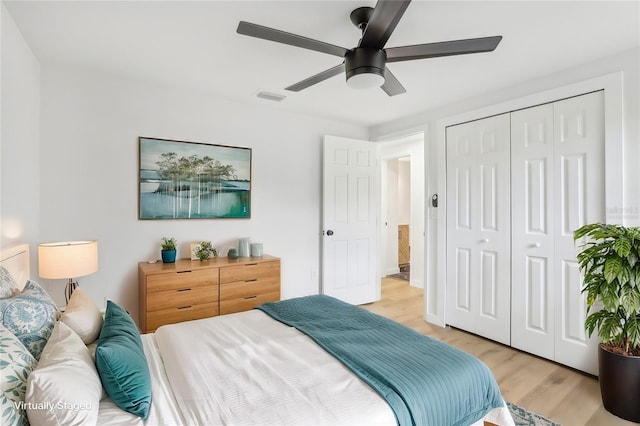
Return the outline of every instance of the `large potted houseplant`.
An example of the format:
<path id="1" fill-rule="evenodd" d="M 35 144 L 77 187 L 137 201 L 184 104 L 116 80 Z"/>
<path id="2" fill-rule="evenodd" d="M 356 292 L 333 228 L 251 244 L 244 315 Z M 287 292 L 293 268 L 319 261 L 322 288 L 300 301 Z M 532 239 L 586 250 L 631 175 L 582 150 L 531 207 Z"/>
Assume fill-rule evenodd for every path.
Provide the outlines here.
<path id="1" fill-rule="evenodd" d="M 172 238 L 163 237 L 161 247 L 161 255 L 163 263 L 175 263 L 176 255 L 176 242 L 175 238 L 171 237 Z"/>
<path id="2" fill-rule="evenodd" d="M 628 227 L 596 223 L 583 226 L 574 233 L 574 240 L 586 238 L 577 257 L 584 278 L 582 292 L 586 293 L 587 309 L 585 328 L 590 337 L 596 329 L 600 341 L 598 358 L 600 387 L 604 406 L 610 412 L 622 418 L 640 423 L 640 228 Z"/>

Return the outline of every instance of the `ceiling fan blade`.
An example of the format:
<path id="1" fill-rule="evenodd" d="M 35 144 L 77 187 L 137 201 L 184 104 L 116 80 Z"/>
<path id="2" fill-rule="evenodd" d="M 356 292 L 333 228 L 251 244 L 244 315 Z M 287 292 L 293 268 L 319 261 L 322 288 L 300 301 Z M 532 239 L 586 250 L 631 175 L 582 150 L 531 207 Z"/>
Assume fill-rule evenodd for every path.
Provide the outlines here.
<path id="1" fill-rule="evenodd" d="M 502 40 L 502 36 L 495 36 L 479 38 L 440 42 L 416 45 L 396 47 L 385 49 L 387 56 L 387 63 L 437 57 L 477 53 L 493 51 Z"/>
<path id="2" fill-rule="evenodd" d="M 294 46 L 329 54 L 340 57 L 344 57 L 348 49 L 338 46 L 297 35 L 279 30 L 243 21 L 240 21 L 237 29 L 237 33 L 249 36 Z"/>
<path id="3" fill-rule="evenodd" d="M 344 61 L 343 63 L 324 71 L 290 86 L 285 88 L 287 90 L 297 92 L 307 88 L 339 74 L 344 72 Z"/>
<path id="4" fill-rule="evenodd" d="M 388 96 L 393 96 L 401 94 L 406 92 L 406 90 L 393 74 L 390 71 L 387 66 L 385 69 L 385 82 L 381 87 Z"/>
<path id="5" fill-rule="evenodd" d="M 369 48 L 382 49 L 388 40 L 403 15 L 411 0 L 379 0 L 375 7 L 372 15 L 364 31 L 359 47 Z"/>

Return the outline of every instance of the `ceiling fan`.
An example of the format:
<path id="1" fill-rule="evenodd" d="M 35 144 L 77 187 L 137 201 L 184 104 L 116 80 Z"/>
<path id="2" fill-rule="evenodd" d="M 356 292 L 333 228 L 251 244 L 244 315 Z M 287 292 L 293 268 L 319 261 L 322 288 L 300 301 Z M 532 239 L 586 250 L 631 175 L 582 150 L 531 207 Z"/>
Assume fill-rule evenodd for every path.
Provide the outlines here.
<path id="1" fill-rule="evenodd" d="M 409 5 L 410 0 L 378 0 L 375 8 L 363 7 L 353 10 L 350 15 L 351 22 L 362 31 L 362 36 L 356 48 L 349 49 L 298 35 L 243 21 L 240 22 L 236 31 L 240 34 L 312 50 L 344 58 L 340 64 L 285 88 L 284 89 L 297 92 L 346 71 L 347 85 L 353 88 L 363 88 L 380 87 L 391 97 L 407 91 L 386 66 L 387 63 L 455 55 L 467 54 L 493 51 L 501 41 L 502 36 L 497 36 L 385 48 L 386 43 Z"/>

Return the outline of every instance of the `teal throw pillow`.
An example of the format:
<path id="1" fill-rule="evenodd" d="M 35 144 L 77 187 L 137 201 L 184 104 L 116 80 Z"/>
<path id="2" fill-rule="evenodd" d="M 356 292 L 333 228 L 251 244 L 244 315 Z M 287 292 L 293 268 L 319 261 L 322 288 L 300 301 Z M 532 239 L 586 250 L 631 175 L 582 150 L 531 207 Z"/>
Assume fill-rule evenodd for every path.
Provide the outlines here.
<path id="1" fill-rule="evenodd" d="M 135 324 L 127 312 L 113 302 L 108 300 L 103 326 L 100 335 L 95 357 L 96 364 L 104 389 L 118 407 L 143 419 L 148 417 L 151 405 L 151 379 L 139 332 Z"/>

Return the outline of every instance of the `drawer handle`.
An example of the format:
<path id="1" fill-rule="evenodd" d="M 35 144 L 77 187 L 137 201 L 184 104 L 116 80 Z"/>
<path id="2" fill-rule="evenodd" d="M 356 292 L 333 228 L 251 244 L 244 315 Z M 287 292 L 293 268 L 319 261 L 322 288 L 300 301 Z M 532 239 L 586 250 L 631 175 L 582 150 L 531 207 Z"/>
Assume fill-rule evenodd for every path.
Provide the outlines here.
<path id="1" fill-rule="evenodd" d="M 190 305 L 188 306 L 179 307 L 176 309 L 181 310 L 185 309 L 189 309 L 193 306 Z"/>
<path id="2" fill-rule="evenodd" d="M 193 272 L 190 270 L 186 270 L 184 271 L 177 271 L 178 274 L 189 273 Z"/>
<path id="3" fill-rule="evenodd" d="M 253 295 L 255 296 L 248 296 L 244 298 L 245 300 L 248 299 L 252 299 L 257 298 L 257 295 Z"/>
<path id="4" fill-rule="evenodd" d="M 250 280 L 245 280 L 246 284 L 247 283 L 258 281 L 258 279 L 248 279 Z"/>
<path id="5" fill-rule="evenodd" d="M 259 264 L 257 263 L 249 263 L 245 264 L 245 266 L 256 266 Z"/>
<path id="6" fill-rule="evenodd" d="M 178 289 L 177 292 L 180 292 L 191 291 L 191 288 L 187 288 L 183 289 Z"/>

